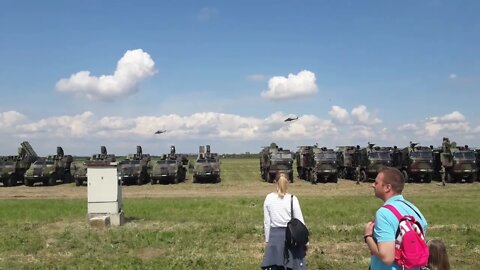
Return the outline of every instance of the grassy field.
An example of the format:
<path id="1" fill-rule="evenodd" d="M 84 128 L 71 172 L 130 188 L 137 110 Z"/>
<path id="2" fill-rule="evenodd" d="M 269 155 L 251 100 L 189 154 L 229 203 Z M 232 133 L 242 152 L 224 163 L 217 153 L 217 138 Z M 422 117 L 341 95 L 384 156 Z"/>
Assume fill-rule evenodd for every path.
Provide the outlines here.
<path id="1" fill-rule="evenodd" d="M 70 269 L 258 269 L 263 255 L 263 215 L 262 206 L 265 194 L 273 190 L 273 185 L 261 181 L 257 160 L 231 160 L 222 160 L 222 182 L 218 184 L 192 184 L 190 174 L 188 182 L 175 185 L 149 185 L 124 187 L 124 207 L 128 222 L 124 226 L 99 229 L 89 227 L 86 221 L 86 187 L 76 187 L 72 184 L 49 187 L 26 187 L 0 188 L 1 207 L 0 214 L 0 269 L 49 269 L 53 268 Z M 373 197 L 373 192 L 368 183 L 357 185 L 350 181 L 340 180 L 338 184 L 323 184 L 313 185 L 297 179 L 290 187 L 290 191 L 299 196 L 306 223 L 311 232 L 310 247 L 307 260 L 310 269 L 368 269 L 369 255 L 362 238 L 363 224 L 372 217 L 382 201 Z M 443 187 L 436 183 L 424 184 L 407 184 L 404 193 L 405 197 L 415 202 L 430 222 L 427 238 L 441 238 L 446 242 L 453 269 L 480 269 L 480 201 L 480 182 L 472 184 L 453 184 Z M 35 192 L 47 194 L 36 198 Z"/>

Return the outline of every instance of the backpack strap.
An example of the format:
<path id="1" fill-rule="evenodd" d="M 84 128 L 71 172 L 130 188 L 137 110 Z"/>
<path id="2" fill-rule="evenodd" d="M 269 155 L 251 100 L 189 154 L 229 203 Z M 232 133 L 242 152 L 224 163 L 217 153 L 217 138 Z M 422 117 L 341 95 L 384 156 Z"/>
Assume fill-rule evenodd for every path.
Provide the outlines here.
<path id="1" fill-rule="evenodd" d="M 408 206 L 408 207 L 414 211 L 421 220 L 423 220 L 423 219 L 419 213 L 409 204 L 406 202 L 402 200 L 401 201 L 401 202 Z"/>
<path id="2" fill-rule="evenodd" d="M 395 207 L 389 204 L 385 205 L 383 207 L 388 209 L 396 216 L 399 221 L 403 218 L 401 217 L 403 217 Z"/>
<path id="3" fill-rule="evenodd" d="M 291 196 L 291 219 L 292 221 L 294 217 L 293 210 L 293 193 Z"/>

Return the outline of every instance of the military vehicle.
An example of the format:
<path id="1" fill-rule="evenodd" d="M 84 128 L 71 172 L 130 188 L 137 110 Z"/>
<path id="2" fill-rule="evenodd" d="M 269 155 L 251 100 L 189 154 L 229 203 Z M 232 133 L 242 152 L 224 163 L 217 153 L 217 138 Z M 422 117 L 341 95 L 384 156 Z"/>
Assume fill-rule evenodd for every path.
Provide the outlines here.
<path id="1" fill-rule="evenodd" d="M 266 181 L 272 183 L 277 173 L 283 172 L 288 175 L 289 181 L 293 183 L 293 153 L 289 150 L 278 147 L 275 143 L 271 143 L 271 145 L 267 147 L 263 147 L 260 153 L 260 171 L 262 179 Z"/>
<path id="2" fill-rule="evenodd" d="M 325 147 L 320 147 L 316 146 L 301 146 L 296 154 L 297 171 L 300 179 L 310 181 L 313 185 L 320 181 L 325 182 L 331 181 L 336 182 L 338 181 L 337 164 L 337 157 L 335 152 L 333 149 L 329 149 Z"/>
<path id="3" fill-rule="evenodd" d="M 51 186 L 56 185 L 58 179 L 64 183 L 68 183 L 72 181 L 72 176 L 70 172 L 70 169 L 72 161 L 73 160 L 71 155 L 64 155 L 63 149 L 59 146 L 57 149 L 57 154 L 36 160 L 24 174 L 25 182 L 25 186 L 33 186 L 37 182 L 41 182 L 45 185 Z"/>
<path id="4" fill-rule="evenodd" d="M 170 153 L 167 155 L 163 155 L 161 159 L 154 162 L 149 169 L 149 172 L 151 184 L 162 183 L 169 183 L 176 184 L 181 181 L 185 181 L 188 164 L 188 158 L 185 156 L 176 154 L 175 146 L 172 145 L 170 148 Z"/>
<path id="5" fill-rule="evenodd" d="M 376 177 L 378 172 L 382 167 L 387 166 L 394 166 L 392 156 L 393 147 L 384 147 L 376 146 L 372 143 L 368 143 L 368 147 L 360 149 L 360 157 L 357 168 L 355 173 L 356 177 L 357 184 L 360 182 L 364 182 L 368 180 Z"/>
<path id="6" fill-rule="evenodd" d="M 459 182 L 464 179 L 470 183 L 476 181 L 477 177 L 477 168 L 475 151 L 467 146 L 457 146 L 456 142 L 450 142 L 449 138 L 443 137 L 442 148 L 434 150 L 434 162 L 436 167 L 439 172 L 443 183 L 447 182 L 448 183 Z"/>
<path id="7" fill-rule="evenodd" d="M 217 153 L 210 153 L 210 145 L 204 146 L 200 146 L 198 155 L 193 171 L 193 183 L 196 183 L 210 181 L 218 184 L 221 180 L 220 175 L 220 163 L 219 158 Z"/>
<path id="8" fill-rule="evenodd" d="M 337 155 L 337 163 L 338 177 L 343 179 L 356 180 L 356 172 L 360 162 L 360 158 L 361 154 L 359 145 L 355 146 L 338 146 L 336 151 Z"/>
<path id="9" fill-rule="evenodd" d="M 134 184 L 141 185 L 149 181 L 149 177 L 148 166 L 151 158 L 149 154 L 143 154 L 141 146 L 137 146 L 137 152 L 134 154 L 129 154 L 125 160 L 121 161 L 118 165 L 118 178 L 123 184 L 127 185 Z"/>
<path id="10" fill-rule="evenodd" d="M 326 182 L 330 181 L 331 182 L 337 183 L 338 179 L 337 161 L 337 157 L 335 151 L 326 147 L 313 147 L 314 161 L 314 167 L 310 171 L 309 180 L 314 184 L 319 181 Z"/>
<path id="11" fill-rule="evenodd" d="M 100 154 L 94 154 L 90 157 L 85 160 L 75 159 L 72 163 L 70 168 L 71 173 L 74 179 L 76 186 L 80 186 L 84 184 L 87 180 L 87 164 L 92 163 L 116 162 L 116 158 L 114 154 L 108 154 L 105 146 L 101 146 L 101 150 Z"/>
<path id="12" fill-rule="evenodd" d="M 24 183 L 24 174 L 28 169 L 33 161 L 34 163 L 38 158 L 38 156 L 33 149 L 29 142 L 25 141 L 21 143 L 21 146 L 18 150 L 18 155 L 14 156 L 6 156 L 0 157 L 0 179 L 4 186 L 10 187 L 18 184 L 18 182 Z"/>
<path id="13" fill-rule="evenodd" d="M 308 182 L 310 174 L 310 170 L 314 167 L 314 161 L 313 146 L 300 146 L 298 150 L 295 154 L 296 165 L 297 167 L 297 171 L 299 179 L 307 180 Z"/>
<path id="14" fill-rule="evenodd" d="M 411 180 L 415 182 L 419 182 L 430 183 L 434 176 L 435 170 L 433 162 L 433 146 L 428 147 L 426 146 L 420 146 L 416 143 L 410 142 L 409 147 L 403 148 L 400 152 L 401 157 L 399 161 L 393 161 L 395 167 L 396 167 L 401 171 L 404 176 L 406 181 L 408 182 Z M 395 154 L 391 157 L 394 158 Z"/>

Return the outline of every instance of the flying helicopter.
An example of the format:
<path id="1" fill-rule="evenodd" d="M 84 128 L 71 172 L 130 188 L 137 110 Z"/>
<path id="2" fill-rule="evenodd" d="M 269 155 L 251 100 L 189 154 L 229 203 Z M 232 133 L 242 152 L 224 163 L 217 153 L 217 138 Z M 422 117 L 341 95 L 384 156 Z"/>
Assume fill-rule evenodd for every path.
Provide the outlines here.
<path id="1" fill-rule="evenodd" d="M 166 132 L 166 130 L 158 130 L 153 134 L 161 134 Z"/>
<path id="2" fill-rule="evenodd" d="M 295 117 L 288 117 L 288 118 L 284 120 L 284 122 L 288 122 L 296 120 L 298 120 L 299 117 L 297 116 Z"/>

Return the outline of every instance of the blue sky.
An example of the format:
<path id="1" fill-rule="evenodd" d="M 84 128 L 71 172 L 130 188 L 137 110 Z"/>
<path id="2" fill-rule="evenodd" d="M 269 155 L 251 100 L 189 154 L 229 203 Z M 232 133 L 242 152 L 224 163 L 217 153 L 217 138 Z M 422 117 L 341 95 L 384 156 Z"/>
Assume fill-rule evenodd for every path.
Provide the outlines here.
<path id="1" fill-rule="evenodd" d="M 28 140 L 40 155 L 52 154 L 60 144 L 67 154 L 88 155 L 99 152 L 102 144 L 112 153 L 123 155 L 134 152 L 136 145 L 142 145 L 144 152 L 154 154 L 168 153 L 170 145 L 176 145 L 178 152 L 196 152 L 199 145 L 210 144 L 214 152 L 227 153 L 258 152 L 261 146 L 274 142 L 293 151 L 300 145 L 367 145 L 368 141 L 383 146 L 406 146 L 410 140 L 427 145 L 440 145 L 442 137 L 447 136 L 461 144 L 479 146 L 480 124 L 478 102 L 480 98 L 480 1 L 304 1 L 300 0 L 278 1 L 8 1 L 0 2 L 0 155 L 14 155 L 21 141 Z M 300 119 L 287 124 L 282 120 L 294 114 Z M 159 129 L 167 129 L 166 133 L 159 135 L 152 134 Z"/>

